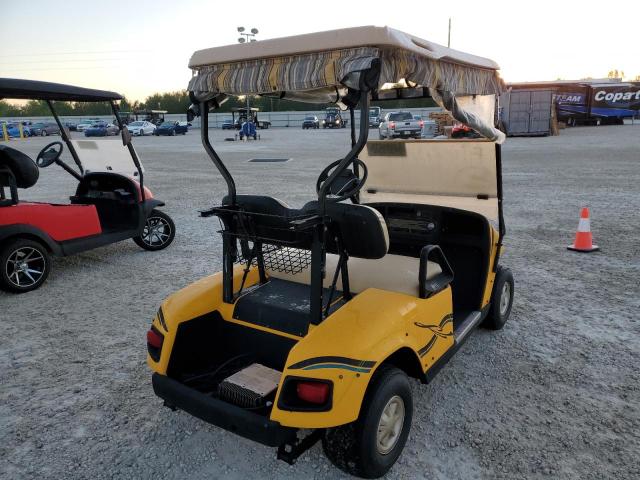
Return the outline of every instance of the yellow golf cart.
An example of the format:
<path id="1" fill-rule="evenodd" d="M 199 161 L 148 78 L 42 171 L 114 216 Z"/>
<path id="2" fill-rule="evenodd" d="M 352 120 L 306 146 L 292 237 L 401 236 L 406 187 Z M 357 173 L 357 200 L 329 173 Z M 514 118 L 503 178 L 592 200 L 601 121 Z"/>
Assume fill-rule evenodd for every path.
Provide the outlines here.
<path id="1" fill-rule="evenodd" d="M 146 337 L 154 391 L 171 409 L 179 409 L 241 436 L 278 448 L 278 457 L 291 463 L 319 439 L 332 463 L 347 472 L 371 479 L 385 474 L 399 458 L 410 430 L 413 406 L 409 376 L 429 383 L 478 325 L 500 330 L 510 315 L 514 283 L 510 271 L 498 265 L 503 236 L 500 144 L 505 137 L 492 126 L 493 96 L 503 89 L 495 62 L 456 51 L 390 28 L 360 27 L 196 51 L 189 62 L 195 73 L 189 85 L 192 116 L 200 115 L 202 144 L 227 184 L 227 193 L 218 205 L 200 213 L 205 217 L 217 216 L 222 226 L 223 270 L 177 291 L 163 302 Z M 219 107 L 229 95 L 257 94 L 317 103 L 333 102 L 350 114 L 352 148 L 344 157 L 328 165 L 316 180 L 316 197 L 297 210 L 270 196 L 237 194 L 233 178 L 209 141 L 208 112 Z M 370 101 L 432 97 L 456 118 L 482 135 L 482 139 L 368 141 Z M 354 111 L 361 113 L 357 131 Z"/>

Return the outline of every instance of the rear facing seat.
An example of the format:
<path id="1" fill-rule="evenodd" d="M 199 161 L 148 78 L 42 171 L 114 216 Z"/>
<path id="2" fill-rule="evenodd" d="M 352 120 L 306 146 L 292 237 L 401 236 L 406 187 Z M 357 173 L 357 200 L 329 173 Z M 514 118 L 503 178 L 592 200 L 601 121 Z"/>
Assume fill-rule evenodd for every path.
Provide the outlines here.
<path id="1" fill-rule="evenodd" d="M 331 235 L 339 235 L 346 250 L 350 254 L 348 265 L 350 292 L 359 293 L 370 287 L 419 297 L 419 275 L 420 259 L 398 255 L 388 254 L 389 240 L 386 223 L 381 213 L 369 206 L 340 203 L 326 203 L 326 213 L 331 219 Z M 310 202 L 300 210 L 291 209 L 284 202 L 270 197 L 247 195 L 237 195 L 237 202 L 248 211 L 272 215 L 276 219 L 284 219 L 303 213 L 314 212 L 317 208 L 317 202 Z M 337 246 L 330 241 L 327 245 L 325 287 L 330 288 L 338 262 Z M 310 285 L 311 267 L 295 274 L 285 273 L 271 270 L 267 269 L 267 273 L 270 277 Z M 427 281 L 442 272 L 440 265 L 434 262 L 427 261 Z M 336 289 L 342 290 L 341 276 L 339 276 Z M 272 222 L 272 219 L 260 219 L 261 222 Z M 224 198 L 223 205 L 229 200 Z"/>
<path id="2" fill-rule="evenodd" d="M 351 293 L 359 293 L 369 288 L 374 288 L 401 293 L 417 297 L 418 291 L 419 266 L 420 262 L 418 258 L 389 254 L 379 259 L 366 259 L 351 257 L 348 262 L 349 282 Z M 271 277 L 303 284 L 310 284 L 310 267 L 299 273 L 293 274 L 267 270 L 267 274 Z M 326 275 L 323 283 L 326 288 L 330 288 L 338 260 L 338 255 L 332 254 L 327 254 L 326 267 Z M 427 273 L 427 279 L 431 279 L 442 271 L 439 264 L 428 260 Z M 336 289 L 342 290 L 341 277 L 339 276 Z"/>

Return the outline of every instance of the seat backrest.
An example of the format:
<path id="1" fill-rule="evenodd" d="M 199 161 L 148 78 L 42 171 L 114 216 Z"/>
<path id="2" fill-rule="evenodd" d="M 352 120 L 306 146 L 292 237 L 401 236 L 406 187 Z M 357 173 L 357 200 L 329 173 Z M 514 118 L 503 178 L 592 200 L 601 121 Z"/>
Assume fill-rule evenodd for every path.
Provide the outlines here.
<path id="1" fill-rule="evenodd" d="M 36 184 L 39 177 L 39 169 L 33 160 L 25 154 L 13 148 L 4 145 L 0 145 L 0 167 L 5 167 L 9 169 L 15 178 L 17 188 L 29 188 Z M 5 176 L 1 176 L 5 179 L 2 186 L 10 186 L 6 181 Z"/>
<path id="2" fill-rule="evenodd" d="M 389 240 L 386 223 L 382 215 L 378 211 L 371 207 L 363 205 L 327 202 L 325 209 L 326 216 L 330 218 L 329 229 L 326 248 L 328 253 L 339 253 L 336 238 L 340 240 L 343 247 L 350 256 L 367 259 L 376 259 L 381 258 L 388 252 Z M 308 202 L 301 210 L 291 208 L 283 202 L 273 197 L 253 195 L 237 195 L 236 201 L 239 206 L 248 213 L 261 214 L 255 220 L 259 227 L 269 228 L 268 235 L 275 239 L 282 235 L 282 240 L 291 240 L 291 233 L 288 229 L 288 221 L 298 217 L 317 213 L 317 201 Z M 296 248 L 311 249 L 311 237 L 305 237 L 305 241 L 297 242 Z M 222 201 L 225 205 L 229 203 L 229 198 L 225 197 Z"/>
<path id="3" fill-rule="evenodd" d="M 365 259 L 378 259 L 386 256 L 389 246 L 389 240 L 387 227 L 384 218 L 378 211 L 371 207 L 363 205 L 342 203 L 326 203 L 325 213 L 331 218 L 330 232 L 340 238 L 343 247 L 350 256 Z M 339 253 L 335 242 L 331 237 L 326 248 L 329 253 Z"/>

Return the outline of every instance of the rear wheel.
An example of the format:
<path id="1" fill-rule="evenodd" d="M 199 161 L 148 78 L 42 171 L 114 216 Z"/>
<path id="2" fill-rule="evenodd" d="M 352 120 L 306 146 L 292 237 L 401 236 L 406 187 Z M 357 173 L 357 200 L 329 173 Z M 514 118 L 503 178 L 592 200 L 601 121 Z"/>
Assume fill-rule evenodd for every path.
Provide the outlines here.
<path id="1" fill-rule="evenodd" d="M 42 130 L 41 131 L 41 136 L 45 137 L 46 136 L 48 135 L 47 131 L 44 129 Z"/>
<path id="2" fill-rule="evenodd" d="M 172 219 L 168 215 L 161 211 L 153 209 L 147 217 L 146 223 L 140 236 L 133 238 L 134 242 L 142 248 L 147 250 L 154 251 L 163 249 L 171 244 L 175 236 L 175 225 Z"/>
<path id="3" fill-rule="evenodd" d="M 140 129 L 139 134 L 139 136 L 144 136 L 144 130 L 142 129 Z"/>
<path id="4" fill-rule="evenodd" d="M 27 239 L 17 239 L 6 244 L 0 252 L 0 288 L 7 291 L 18 293 L 22 293 L 34 290 L 41 286 L 48 276 L 50 269 L 50 257 L 46 249 L 41 243 Z"/>
<path id="5" fill-rule="evenodd" d="M 377 478 L 386 474 L 399 458 L 407 439 L 411 425 L 413 406 L 411 390 L 407 375 L 397 368 L 389 365 L 382 365 L 372 379 L 361 408 L 360 416 L 356 422 L 335 428 L 326 430 L 322 441 L 324 452 L 334 465 L 347 473 L 366 478 Z"/>
<path id="6" fill-rule="evenodd" d="M 499 330 L 503 328 L 509 318 L 512 308 L 514 292 L 514 280 L 511 271 L 507 268 L 499 266 L 496 275 L 491 301 L 491 306 L 488 314 L 483 323 L 483 327 L 493 330 Z"/>

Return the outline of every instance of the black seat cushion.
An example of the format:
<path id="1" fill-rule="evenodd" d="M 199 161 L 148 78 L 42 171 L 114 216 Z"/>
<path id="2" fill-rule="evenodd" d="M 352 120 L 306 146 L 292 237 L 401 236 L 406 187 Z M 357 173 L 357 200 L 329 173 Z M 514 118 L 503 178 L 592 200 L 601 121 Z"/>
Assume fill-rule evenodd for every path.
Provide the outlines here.
<path id="1" fill-rule="evenodd" d="M 387 254 L 389 243 L 387 227 L 383 217 L 378 211 L 371 207 L 356 204 L 327 202 L 325 208 L 325 213 L 331 220 L 329 228 L 331 234 L 328 239 L 327 248 L 327 253 L 339 253 L 335 240 L 336 236 L 341 240 L 343 247 L 350 256 L 366 259 L 378 259 L 383 257 Z M 312 212 L 317 210 L 317 201 L 307 203 L 301 210 L 305 212 Z"/>
<path id="2" fill-rule="evenodd" d="M 258 195 L 249 195 L 241 194 L 236 196 L 236 203 L 248 212 L 260 214 L 277 216 L 286 219 L 296 216 L 300 214 L 300 210 L 290 208 L 287 204 L 273 197 Z M 228 194 L 222 201 L 223 205 L 230 205 L 230 200 Z"/>
<path id="3" fill-rule="evenodd" d="M 345 203 L 326 202 L 325 215 L 330 218 L 327 251 L 331 253 L 339 253 L 336 238 L 340 239 L 344 248 L 350 256 L 367 259 L 375 259 L 382 258 L 388 251 L 388 234 L 386 224 L 381 214 L 376 210 L 368 206 Z M 253 217 L 254 227 L 257 232 L 265 232 L 264 227 L 270 227 L 265 236 L 278 240 L 290 240 L 291 234 L 288 228 L 288 222 L 297 217 L 314 215 L 317 211 L 317 201 L 308 202 L 302 209 L 294 209 L 287 206 L 284 202 L 269 196 L 248 195 L 236 195 L 236 204 L 248 213 L 261 214 Z M 302 241 L 290 246 L 307 249 L 311 249 L 311 237 L 307 237 Z M 225 205 L 229 204 L 229 199 L 227 195 L 222 199 Z"/>
<path id="4" fill-rule="evenodd" d="M 39 177 L 39 169 L 33 160 L 25 154 L 13 148 L 4 145 L 0 145 L 0 167 L 7 167 L 12 173 L 15 178 L 17 188 L 29 188 L 36 184 Z M 1 186 L 10 186 L 7 184 Z"/>

